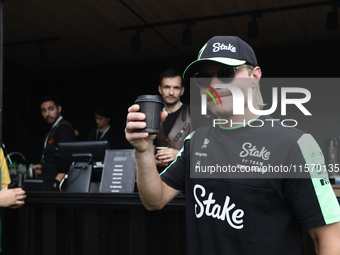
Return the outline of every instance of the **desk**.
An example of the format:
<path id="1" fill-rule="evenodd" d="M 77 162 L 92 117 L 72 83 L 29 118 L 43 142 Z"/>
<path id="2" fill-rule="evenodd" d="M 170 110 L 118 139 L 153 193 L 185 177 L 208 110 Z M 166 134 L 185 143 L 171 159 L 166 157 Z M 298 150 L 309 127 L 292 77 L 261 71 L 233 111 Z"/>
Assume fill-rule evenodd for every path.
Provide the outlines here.
<path id="1" fill-rule="evenodd" d="M 27 192 L 26 205 L 18 210 L 13 210 L 6 208 L 3 212 L 3 254 L 38 255 L 77 254 L 82 255 L 131 254 L 169 254 L 174 255 L 186 253 L 185 223 L 184 196 L 179 196 L 161 211 L 147 211 L 142 204 L 138 194 L 77 193 L 41 192 Z"/>
<path id="2" fill-rule="evenodd" d="M 146 211 L 137 193 L 131 194 L 78 193 L 40 192 L 27 192 L 26 205 L 18 210 L 13 210 L 6 208 L 2 208 L 3 218 L 3 251 L 2 255 L 60 255 L 106 255 L 110 254 L 129 255 L 157 254 L 168 255 L 179 255 L 186 254 L 185 217 L 184 195 L 176 198 L 160 211 Z M 305 234 L 303 255 L 315 255 L 313 244 L 309 236 Z"/>

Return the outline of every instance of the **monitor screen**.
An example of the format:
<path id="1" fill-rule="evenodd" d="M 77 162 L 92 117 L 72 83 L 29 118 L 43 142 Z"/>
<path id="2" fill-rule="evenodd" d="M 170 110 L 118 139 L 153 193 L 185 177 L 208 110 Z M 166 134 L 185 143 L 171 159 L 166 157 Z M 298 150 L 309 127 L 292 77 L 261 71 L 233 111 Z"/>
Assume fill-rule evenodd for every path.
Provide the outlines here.
<path id="1" fill-rule="evenodd" d="M 105 151 L 109 149 L 110 149 L 108 141 L 81 141 L 79 142 L 62 142 L 58 144 L 60 155 L 62 160 L 65 161 L 69 162 L 74 160 L 74 154 L 91 154 L 92 158 L 92 162 L 99 162 L 104 161 L 105 155 Z"/>
<path id="2" fill-rule="evenodd" d="M 88 162 L 89 156 L 85 154 L 91 154 L 91 165 L 93 165 L 91 173 L 91 182 L 100 182 L 101 180 L 102 168 L 101 164 L 95 164 L 100 162 L 104 162 L 105 154 L 106 150 L 110 149 L 108 141 L 81 141 L 79 142 L 69 142 L 59 143 L 59 154 L 55 154 L 54 158 L 57 169 L 61 172 L 69 173 L 69 169 L 73 167 L 70 165 L 74 162 Z M 86 156 L 79 156 L 80 153 Z"/>

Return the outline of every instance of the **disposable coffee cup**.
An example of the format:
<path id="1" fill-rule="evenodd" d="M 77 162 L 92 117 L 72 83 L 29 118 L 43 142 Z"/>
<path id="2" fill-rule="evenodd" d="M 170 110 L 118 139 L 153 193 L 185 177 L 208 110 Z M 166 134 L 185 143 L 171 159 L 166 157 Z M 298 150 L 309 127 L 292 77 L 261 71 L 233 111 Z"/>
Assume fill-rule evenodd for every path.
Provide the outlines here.
<path id="1" fill-rule="evenodd" d="M 156 152 L 160 150 L 168 149 L 168 147 L 156 147 Z"/>
<path id="2" fill-rule="evenodd" d="M 160 95 L 141 95 L 136 99 L 135 103 L 136 103 L 140 106 L 140 110 L 139 111 L 144 113 L 146 116 L 145 123 L 146 121 L 146 128 L 137 130 L 140 132 L 147 132 L 150 134 L 158 134 L 160 126 L 161 117 L 161 113 L 163 106 L 163 101 Z"/>
<path id="3" fill-rule="evenodd" d="M 156 150 L 159 150 L 168 149 L 168 147 L 156 147 Z"/>

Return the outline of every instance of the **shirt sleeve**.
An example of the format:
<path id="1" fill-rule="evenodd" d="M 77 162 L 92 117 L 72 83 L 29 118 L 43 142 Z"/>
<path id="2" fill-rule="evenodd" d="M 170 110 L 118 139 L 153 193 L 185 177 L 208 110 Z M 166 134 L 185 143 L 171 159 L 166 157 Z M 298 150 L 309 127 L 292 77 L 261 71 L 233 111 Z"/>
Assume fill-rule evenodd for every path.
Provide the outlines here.
<path id="1" fill-rule="evenodd" d="M 304 177 L 302 178 L 293 178 L 283 180 L 284 194 L 291 204 L 297 218 L 303 227 L 307 228 L 330 224 L 340 221 L 340 207 L 329 180 L 322 151 L 312 136 L 308 134 L 304 134 L 297 142 L 297 146 L 293 150 L 291 161 L 292 164 L 299 166 L 301 165 L 303 170 L 307 172 L 309 178 Z"/>
<path id="2" fill-rule="evenodd" d="M 3 188 L 5 187 L 11 182 L 7 165 L 6 160 L 4 156 L 4 155 L 2 148 L 0 153 L 1 169 L 1 188 Z"/>

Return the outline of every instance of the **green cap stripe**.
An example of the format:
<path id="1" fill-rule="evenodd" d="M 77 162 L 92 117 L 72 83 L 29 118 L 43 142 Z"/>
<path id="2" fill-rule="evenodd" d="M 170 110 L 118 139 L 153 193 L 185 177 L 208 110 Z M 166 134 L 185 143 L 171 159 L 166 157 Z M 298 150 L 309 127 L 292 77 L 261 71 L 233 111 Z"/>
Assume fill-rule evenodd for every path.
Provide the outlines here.
<path id="1" fill-rule="evenodd" d="M 314 166 L 321 166 L 326 169 L 324 157 L 322 152 L 318 144 L 310 134 L 304 134 L 297 142 L 300 148 L 302 153 L 305 160 L 306 166 L 308 166 L 311 179 L 320 207 L 324 220 L 326 224 L 331 224 L 340 221 L 340 209 L 339 204 L 332 188 L 329 181 L 327 171 L 325 171 L 320 174 L 315 171 L 316 170 Z"/>
<path id="2" fill-rule="evenodd" d="M 200 59 L 202 54 L 203 54 L 204 51 L 208 44 L 206 43 L 201 49 L 199 52 L 197 59 Z"/>

